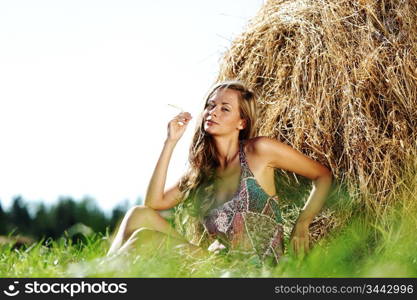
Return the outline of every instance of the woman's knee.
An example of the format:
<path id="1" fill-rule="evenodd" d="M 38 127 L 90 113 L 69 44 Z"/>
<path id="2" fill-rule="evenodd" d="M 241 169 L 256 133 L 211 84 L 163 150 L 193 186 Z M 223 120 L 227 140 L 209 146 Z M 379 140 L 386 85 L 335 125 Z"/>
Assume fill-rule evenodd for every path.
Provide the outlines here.
<path id="1" fill-rule="evenodd" d="M 125 237 L 127 237 L 131 235 L 134 231 L 143 227 L 149 226 L 150 222 L 150 218 L 157 213 L 151 208 L 147 207 L 144 205 L 136 205 L 129 209 L 127 213 L 126 214 L 126 218 Z"/>

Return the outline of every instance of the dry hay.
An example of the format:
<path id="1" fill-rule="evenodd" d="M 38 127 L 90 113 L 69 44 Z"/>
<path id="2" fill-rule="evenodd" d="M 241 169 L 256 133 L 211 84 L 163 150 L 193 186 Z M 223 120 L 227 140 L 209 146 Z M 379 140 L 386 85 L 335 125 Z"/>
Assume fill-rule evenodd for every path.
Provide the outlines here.
<path id="1" fill-rule="evenodd" d="M 250 21 L 242 34 L 235 38 L 221 61 L 220 71 L 217 81 L 236 78 L 244 81 L 259 94 L 260 120 L 258 127 L 258 135 L 269 136 L 288 144 L 331 169 L 337 182 L 347 184 L 350 195 L 355 203 L 362 205 L 368 211 L 378 214 L 395 201 L 398 191 L 406 187 L 402 176 L 407 173 L 416 174 L 411 161 L 416 156 L 417 120 L 417 1 L 413 0 L 348 0 L 273 0 L 266 2 L 255 17 Z"/>

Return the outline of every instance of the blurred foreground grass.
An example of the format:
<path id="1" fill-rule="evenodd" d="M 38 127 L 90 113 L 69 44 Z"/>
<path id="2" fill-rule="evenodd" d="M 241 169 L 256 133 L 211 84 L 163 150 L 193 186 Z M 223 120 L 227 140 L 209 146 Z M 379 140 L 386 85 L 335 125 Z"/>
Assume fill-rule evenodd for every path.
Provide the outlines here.
<path id="1" fill-rule="evenodd" d="M 84 243 L 72 244 L 71 240 L 64 238 L 53 240 L 41 241 L 26 248 L 14 249 L 9 245 L 3 245 L 0 250 L 0 277 L 7 277 L 417 277 L 417 241 L 415 233 L 417 223 L 416 210 L 411 211 L 409 207 L 400 207 L 390 213 L 385 220 L 373 220 L 366 216 L 356 216 L 345 226 L 321 239 L 305 257 L 296 257 L 288 251 L 279 265 L 274 268 L 260 264 L 256 259 L 229 256 L 222 254 L 212 254 L 204 258 L 197 259 L 167 250 L 151 250 L 129 255 L 108 261 L 102 259 L 109 246 L 108 235 L 97 234 L 87 239 Z"/>
<path id="2" fill-rule="evenodd" d="M 410 174 L 407 185 L 393 205 L 380 208 L 380 213 L 376 214 L 366 213 L 364 209 L 356 207 L 348 196 L 334 193 L 329 199 L 323 214 L 335 211 L 342 223 L 330 230 L 319 239 L 305 256 L 296 256 L 288 250 L 289 233 L 293 223 L 292 218 L 297 215 L 300 203 L 291 203 L 284 212 L 287 217 L 285 228 L 285 239 L 286 253 L 276 267 L 261 264 L 255 257 L 240 257 L 222 254 L 214 254 L 201 258 L 194 258 L 176 251 L 164 249 L 157 250 L 151 249 L 127 255 L 111 260 L 104 259 L 110 244 L 109 234 L 95 234 L 86 238 L 84 242 L 75 244 L 68 238 L 42 240 L 30 246 L 14 249 L 11 244 L 0 245 L 0 277 L 417 277 L 417 240 L 416 236 L 417 224 L 417 184 L 415 174 Z"/>

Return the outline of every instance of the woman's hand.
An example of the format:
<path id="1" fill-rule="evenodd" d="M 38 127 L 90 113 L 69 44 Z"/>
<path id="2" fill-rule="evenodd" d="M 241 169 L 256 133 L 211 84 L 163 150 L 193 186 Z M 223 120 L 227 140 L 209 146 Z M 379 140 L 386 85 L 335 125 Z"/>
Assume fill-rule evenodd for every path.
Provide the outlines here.
<path id="1" fill-rule="evenodd" d="M 308 252 L 309 250 L 309 226 L 308 224 L 300 223 L 296 223 L 296 224 L 293 229 L 290 238 L 290 245 L 292 249 L 295 253 L 296 255 L 300 254 L 304 254 Z"/>
<path id="2" fill-rule="evenodd" d="M 171 120 L 168 124 L 168 134 L 167 139 L 177 141 L 181 138 L 186 129 L 187 126 L 189 122 L 192 118 L 191 114 L 188 112 L 181 112 Z"/>

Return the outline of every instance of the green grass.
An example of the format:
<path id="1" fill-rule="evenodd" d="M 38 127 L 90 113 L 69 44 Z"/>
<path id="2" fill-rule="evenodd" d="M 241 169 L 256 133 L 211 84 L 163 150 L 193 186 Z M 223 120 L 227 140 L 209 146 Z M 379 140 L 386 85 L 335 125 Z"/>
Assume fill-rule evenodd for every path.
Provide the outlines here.
<path id="1" fill-rule="evenodd" d="M 49 240 L 45 245 L 41 241 L 27 248 L 14 249 L 9 245 L 3 245 L 0 251 L 0 277 L 7 277 L 417 277 L 417 240 L 415 236 L 416 218 L 393 215 L 394 220 L 383 220 L 390 226 L 383 227 L 380 222 L 373 222 L 365 217 L 357 217 L 347 225 L 320 240 L 305 257 L 297 257 L 287 252 L 279 265 L 274 268 L 260 264 L 256 259 L 252 259 L 215 254 L 199 259 L 186 256 L 170 250 L 148 251 L 128 255 L 107 262 L 102 260 L 109 246 L 108 235 L 97 234 L 89 238 L 82 244 L 72 244 L 70 240 L 63 238 L 55 241 Z"/>
<path id="2" fill-rule="evenodd" d="M 7 277 L 417 277 L 417 240 L 416 236 L 417 222 L 417 202 L 414 185 L 397 202 L 396 206 L 385 210 L 385 213 L 376 217 L 355 208 L 353 202 L 339 194 L 333 194 L 325 210 L 338 211 L 338 217 L 342 216 L 343 224 L 335 228 L 314 244 L 310 252 L 303 257 L 294 255 L 288 250 L 289 233 L 293 219 L 287 218 L 285 241 L 286 252 L 280 263 L 274 268 L 260 263 L 256 258 L 239 257 L 222 254 L 212 254 L 206 257 L 197 259 L 173 250 L 162 249 L 158 250 L 150 249 L 111 260 L 103 259 L 109 247 L 109 234 L 96 234 L 87 238 L 84 243 L 72 244 L 70 240 L 63 237 L 57 240 L 41 241 L 26 248 L 14 249 L 8 244 L 0 246 L 0 277 Z M 298 211 L 287 211 L 286 216 L 296 216 Z M 289 210 L 297 210 L 300 204 L 289 206 Z"/>

